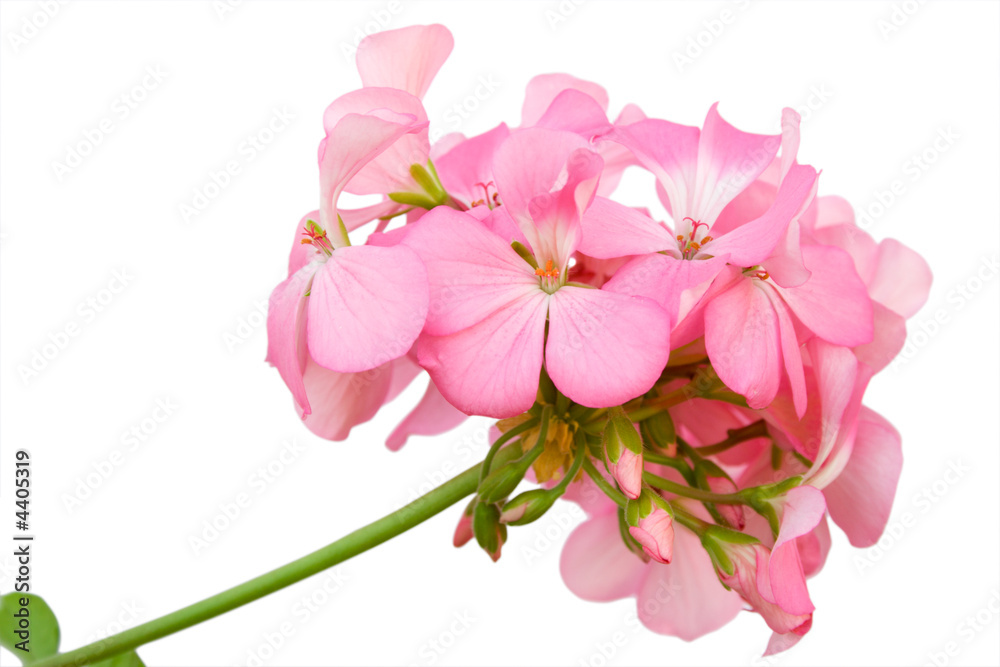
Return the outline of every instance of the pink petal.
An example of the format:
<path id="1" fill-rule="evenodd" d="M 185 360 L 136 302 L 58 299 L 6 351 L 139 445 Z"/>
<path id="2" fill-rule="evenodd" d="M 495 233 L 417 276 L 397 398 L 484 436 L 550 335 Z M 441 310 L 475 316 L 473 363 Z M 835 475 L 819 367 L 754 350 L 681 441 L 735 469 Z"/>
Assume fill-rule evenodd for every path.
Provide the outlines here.
<path id="1" fill-rule="evenodd" d="M 435 161 L 435 168 L 445 189 L 451 195 L 470 207 L 473 201 L 487 199 L 484 189 L 478 184 L 487 185 L 493 182 L 492 167 L 493 157 L 497 149 L 510 134 L 508 127 L 502 123 L 494 129 L 461 142 Z M 497 191 L 495 185 L 490 191 L 490 196 Z"/>
<path id="2" fill-rule="evenodd" d="M 551 129 L 571 131 L 589 139 L 610 129 L 611 125 L 605 112 L 606 108 L 601 106 L 594 98 L 587 94 L 575 89 L 568 89 L 559 93 L 541 118 L 535 123 L 535 127 L 542 127 Z"/>
<path id="3" fill-rule="evenodd" d="M 730 201 L 757 178 L 772 161 L 780 145 L 780 136 L 752 134 L 740 131 L 722 119 L 718 112 L 716 103 L 709 109 L 699 140 L 697 169 L 699 186 L 690 212 L 684 213 L 710 225 Z"/>
<path id="4" fill-rule="evenodd" d="M 826 561 L 832 542 L 827 520 L 825 515 L 811 532 L 796 539 L 796 543 L 802 564 L 804 575 L 809 578 L 819 573 Z M 826 495 L 826 489 L 823 494 Z"/>
<path id="5" fill-rule="evenodd" d="M 814 611 L 805 582 L 805 576 L 795 539 L 812 531 L 825 515 L 826 506 L 822 491 L 810 486 L 799 486 L 788 492 L 784 499 L 780 532 L 771 553 L 768 566 L 772 600 L 786 612 L 797 615 L 808 614 Z"/>
<path id="6" fill-rule="evenodd" d="M 630 499 L 638 499 L 642 488 L 643 458 L 641 454 L 637 454 L 626 448 L 623 448 L 617 463 L 608 463 L 609 470 L 614 478 L 618 483 L 623 493 Z"/>
<path id="7" fill-rule="evenodd" d="M 393 247 L 351 246 L 337 249 L 317 273 L 308 302 L 307 338 L 310 354 L 321 366 L 340 372 L 353 372 L 371 369 L 406 353 L 423 328 L 428 309 L 427 274 L 423 264 L 415 252 L 404 246 L 398 245 Z"/>
<path id="8" fill-rule="evenodd" d="M 853 351 L 859 361 L 871 367 L 873 371 L 878 372 L 887 366 L 904 347 L 906 339 L 906 323 L 905 318 L 878 302 L 873 302 L 873 313 L 874 333 L 872 342 L 854 347 Z"/>
<path id="9" fill-rule="evenodd" d="M 800 420 L 804 415 L 807 407 L 807 392 L 800 346 L 796 333 L 794 324 L 786 306 L 776 291 L 765 283 L 763 288 L 771 303 L 777 317 L 784 368 L 789 381 L 796 413 Z"/>
<path id="10" fill-rule="evenodd" d="M 678 319 L 683 293 L 687 290 L 710 281 L 725 268 L 727 257 L 721 257 L 705 260 L 682 260 L 658 253 L 637 256 L 621 267 L 605 285 L 604 290 L 612 292 L 642 296 L 653 299 L 667 312 L 673 323 Z"/>
<path id="11" fill-rule="evenodd" d="M 370 420 L 377 412 L 385 400 L 392 378 L 392 362 L 361 373 L 339 373 L 326 369 L 310 358 L 306 362 L 303 380 L 312 405 L 312 413 L 299 412 L 306 426 L 318 436 L 334 441 L 346 440 L 352 427 Z"/>
<path id="12" fill-rule="evenodd" d="M 633 208 L 628 207 L 603 197 L 597 196 L 583 214 L 582 223 L 582 237 L 578 251 L 595 258 L 605 259 L 658 252 L 675 246 L 675 238 L 665 226 Z"/>
<path id="13" fill-rule="evenodd" d="M 564 90 L 571 89 L 579 91 L 593 98 L 602 109 L 606 110 L 608 106 L 608 95 L 605 89 L 597 84 L 579 79 L 567 74 L 548 74 L 534 77 L 528 84 L 522 110 L 522 116 L 521 127 L 529 127 L 535 125 L 548 109 L 555 98 Z"/>
<path id="14" fill-rule="evenodd" d="M 555 385 L 573 401 L 589 407 L 606 407 L 621 404 L 648 391 L 660 376 L 669 355 L 669 338 L 670 322 L 666 312 L 650 299 L 623 295 L 602 290 L 565 286 L 553 293 L 549 309 L 549 331 L 546 349 L 546 367 Z"/>
<path id="15" fill-rule="evenodd" d="M 378 186 L 370 191 L 383 193 L 396 189 L 391 176 L 385 171 L 386 165 L 380 162 L 387 154 L 390 160 L 397 159 L 388 153 L 390 147 L 395 150 L 403 136 L 419 131 L 423 125 L 409 116 L 387 112 L 367 115 L 347 114 L 328 132 L 320 151 L 321 218 L 319 222 L 329 232 L 331 239 L 336 240 L 339 227 L 337 215 L 337 199 L 348 184 L 355 182 L 362 171 L 367 171 L 371 179 L 378 182 Z"/>
<path id="16" fill-rule="evenodd" d="M 448 402 L 467 414 L 475 414 L 498 418 L 515 416 L 529 409 L 535 401 L 542 362 L 546 314 L 549 296 L 539 289 L 519 297 L 477 324 L 454 334 L 438 337 L 426 335 L 421 338 L 418 348 L 420 362 Z"/>
<path id="17" fill-rule="evenodd" d="M 696 215 L 691 211 L 695 191 L 698 161 L 698 147 L 700 132 L 698 128 L 681 125 L 658 119 L 649 119 L 616 128 L 607 134 L 606 138 L 627 147 L 647 170 L 653 173 L 666 195 L 668 207 L 676 222 L 687 215 Z"/>
<path id="18" fill-rule="evenodd" d="M 428 335 L 439 336 L 452 334 L 472 326 L 526 294 L 536 294 L 539 290 L 538 280 L 530 266 L 511 247 L 509 243 L 489 230 L 471 216 L 446 207 L 437 207 L 411 226 L 403 243 L 414 250 L 426 264 L 431 307 L 425 328 Z"/>
<path id="19" fill-rule="evenodd" d="M 276 287 L 270 296 L 267 321 L 268 347 L 266 361 L 276 367 L 300 409 L 308 415 L 310 411 L 310 405 L 303 379 L 303 371 L 306 365 L 305 324 L 306 293 L 316 271 L 316 267 L 306 267 L 297 271 Z"/>
<path id="20" fill-rule="evenodd" d="M 708 354 L 720 378 L 731 389 L 746 397 L 748 405 L 755 409 L 766 407 L 777 394 L 781 375 L 780 366 L 781 362 L 780 337 L 778 318 L 770 301 L 755 279 L 745 278 L 736 282 L 709 302 L 705 310 L 705 343 Z"/>
<path id="21" fill-rule="evenodd" d="M 742 267 L 750 267 L 758 265 L 770 256 L 784 235 L 789 223 L 800 211 L 811 195 L 816 178 L 816 171 L 809 166 L 795 165 L 783 181 L 773 204 L 761 217 L 746 223 L 712 241 L 703 248 L 702 252 L 715 255 L 728 254 L 730 263 Z"/>
<path id="22" fill-rule="evenodd" d="M 575 133 L 539 128 L 515 131 L 497 150 L 494 160 L 494 178 L 504 206 L 515 221 L 535 252 L 536 258 L 541 264 L 551 260 L 562 270 L 580 240 L 580 218 L 592 199 L 603 164 L 598 155 L 589 150 L 587 141 Z"/>
<path id="23" fill-rule="evenodd" d="M 874 275 L 868 285 L 871 297 L 906 318 L 914 316 L 926 302 L 932 281 L 931 270 L 925 259 L 914 251 L 893 239 L 885 239 L 878 245 L 878 262 Z"/>
<path id="24" fill-rule="evenodd" d="M 820 338 L 837 345 L 854 346 L 871 342 L 873 338 L 873 314 L 871 300 L 864 284 L 855 272 L 853 262 L 848 254 L 838 248 L 822 246 L 804 246 L 802 250 L 805 263 L 812 273 L 809 281 L 796 288 L 778 288 L 783 298 L 802 323 Z"/>
<path id="25" fill-rule="evenodd" d="M 605 602 L 623 598 L 634 594 L 639 587 L 646 569 L 645 564 L 624 545 L 620 536 L 617 513 L 611 512 L 588 520 L 576 527 L 565 543 L 560 559 L 560 571 L 567 587 L 576 595 L 584 600 Z"/>
<path id="26" fill-rule="evenodd" d="M 423 97 L 434 77 L 451 52 L 454 44 L 450 31 L 442 25 L 413 26 L 380 32 L 365 37 L 359 44 L 356 57 L 357 65 L 364 86 L 395 88 L 403 90 L 419 98 Z"/>
<path id="27" fill-rule="evenodd" d="M 327 144 L 335 147 L 328 159 L 337 163 L 345 163 L 347 167 L 357 167 L 351 177 L 328 179 L 341 186 L 344 191 L 356 194 L 384 194 L 396 191 L 412 191 L 417 187 L 409 171 L 411 164 L 426 164 L 429 153 L 426 113 L 420 100 L 407 92 L 391 88 L 363 88 L 348 93 L 334 101 L 324 112 L 324 127 L 328 135 L 321 150 L 321 163 Z M 406 127 L 394 137 L 386 130 L 366 125 L 351 124 L 337 131 L 337 127 L 352 115 L 381 118 Z M 359 156 L 369 154 L 367 160 L 362 161 Z M 376 141 L 376 133 L 384 135 Z M 379 150 L 372 150 L 377 145 Z"/>
<path id="28" fill-rule="evenodd" d="M 862 407 L 854 446 L 846 466 L 837 478 L 824 489 L 832 518 L 846 533 L 852 545 L 856 547 L 868 547 L 874 545 L 881 536 L 889 517 L 902 465 L 901 438 L 897 430 L 885 419 L 873 411 Z"/>
<path id="29" fill-rule="evenodd" d="M 643 624 L 655 632 L 678 637 L 686 641 L 692 641 L 729 623 L 743 607 L 743 601 L 736 592 L 725 589 L 719 582 L 710 559 L 697 537 L 685 529 L 676 529 L 674 537 L 674 553 L 670 565 L 650 564 L 646 569 L 648 573 L 639 589 L 637 603 L 639 617 Z"/>
<path id="30" fill-rule="evenodd" d="M 428 385 L 425 393 L 420 402 L 393 431 L 386 440 L 386 446 L 393 451 L 399 450 L 411 435 L 436 435 L 450 430 L 465 420 L 468 416 L 450 404 L 439 391 L 432 380 Z"/>
<path id="31" fill-rule="evenodd" d="M 381 202 L 363 208 L 346 210 L 338 208 L 338 213 L 341 217 L 348 231 L 352 231 L 373 220 L 395 217 L 410 206 L 386 199 Z"/>

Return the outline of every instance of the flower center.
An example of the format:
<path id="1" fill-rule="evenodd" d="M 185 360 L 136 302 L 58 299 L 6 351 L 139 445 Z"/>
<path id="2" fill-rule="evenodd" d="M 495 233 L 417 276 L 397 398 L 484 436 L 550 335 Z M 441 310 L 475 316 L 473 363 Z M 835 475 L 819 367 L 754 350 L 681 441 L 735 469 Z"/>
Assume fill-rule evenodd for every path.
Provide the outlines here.
<path id="1" fill-rule="evenodd" d="M 502 205 L 499 199 L 499 194 L 496 190 L 494 183 L 491 181 L 487 183 L 476 183 L 475 185 L 484 190 L 484 198 L 476 200 L 470 203 L 470 208 L 485 204 L 492 210 L 496 207 Z M 490 191 L 491 187 L 493 189 L 492 196 Z"/>
<path id="2" fill-rule="evenodd" d="M 335 248 L 330 241 L 325 230 L 312 220 L 307 220 L 303 234 L 304 238 L 300 240 L 300 244 L 310 244 L 327 257 L 331 256 Z"/>
<path id="3" fill-rule="evenodd" d="M 692 259 L 705 245 L 711 241 L 713 237 L 707 234 L 699 240 L 697 238 L 698 231 L 700 227 L 704 226 L 707 232 L 709 228 L 708 224 L 697 221 L 689 217 L 685 217 L 683 221 L 689 221 L 693 224 L 691 230 L 687 238 L 683 235 L 677 235 L 676 238 L 679 244 L 679 247 L 684 259 Z"/>

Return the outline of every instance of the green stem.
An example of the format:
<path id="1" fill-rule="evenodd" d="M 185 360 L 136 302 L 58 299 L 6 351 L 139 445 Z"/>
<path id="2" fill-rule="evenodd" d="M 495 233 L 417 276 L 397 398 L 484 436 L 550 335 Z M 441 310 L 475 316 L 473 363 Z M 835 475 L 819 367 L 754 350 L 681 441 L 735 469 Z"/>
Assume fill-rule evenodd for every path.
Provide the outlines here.
<path id="1" fill-rule="evenodd" d="M 694 448 L 697 453 L 702 456 L 708 456 L 720 453 L 742 442 L 759 437 L 764 437 L 768 435 L 767 423 L 763 420 L 760 420 L 740 428 L 728 430 L 726 439 L 716 444 L 704 447 Z"/>
<path id="2" fill-rule="evenodd" d="M 194 604 L 89 645 L 33 663 L 33 667 L 63 667 L 91 664 L 117 655 L 185 629 L 247 604 L 319 573 L 383 543 L 423 522 L 476 491 L 481 464 L 477 464 L 464 472 L 402 508 L 316 551 L 283 566 Z M 497 458 L 502 461 L 521 454 L 519 447 L 510 447 L 498 453 Z"/>
<path id="3" fill-rule="evenodd" d="M 627 504 L 627 498 L 620 492 L 612 486 L 594 466 L 589 457 L 586 457 L 583 463 L 583 469 L 606 495 L 622 508 Z"/>
<path id="4" fill-rule="evenodd" d="M 741 492 L 726 494 L 719 494 L 691 487 L 668 480 L 649 472 L 643 472 L 643 480 L 653 487 L 685 497 L 707 502 L 726 504 L 743 504 L 747 502 L 747 496 Z"/>
<path id="5" fill-rule="evenodd" d="M 494 442 L 481 465 L 479 482 L 481 482 L 488 474 L 491 469 L 493 460 L 502 447 L 506 443 L 516 436 L 521 434 L 539 425 L 538 419 L 530 419 L 525 422 L 508 430 L 504 433 Z"/>

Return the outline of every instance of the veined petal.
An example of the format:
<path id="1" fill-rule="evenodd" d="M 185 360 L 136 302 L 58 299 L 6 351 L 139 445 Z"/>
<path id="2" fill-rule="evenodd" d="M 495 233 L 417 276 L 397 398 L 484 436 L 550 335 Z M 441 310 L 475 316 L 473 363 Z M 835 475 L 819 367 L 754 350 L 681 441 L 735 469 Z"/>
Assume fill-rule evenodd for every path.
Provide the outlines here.
<path id="1" fill-rule="evenodd" d="M 541 118 L 535 123 L 535 127 L 542 127 L 551 129 L 571 131 L 589 139 L 610 129 L 611 125 L 605 112 L 606 108 L 601 106 L 592 96 L 575 89 L 568 89 L 559 93 Z"/>
<path id="2" fill-rule="evenodd" d="M 699 221 L 711 224 L 730 201 L 753 182 L 773 160 L 781 143 L 781 135 L 760 135 L 740 131 L 721 118 L 715 103 L 709 110 L 699 140 L 695 197 L 689 215 Z"/>
<path id="3" fill-rule="evenodd" d="M 450 430 L 465 420 L 468 416 L 450 404 L 439 391 L 432 380 L 419 403 L 390 434 L 386 441 L 386 446 L 393 451 L 399 450 L 406 442 L 410 436 L 419 435 L 436 435 Z"/>
<path id="4" fill-rule="evenodd" d="M 363 373 L 339 373 L 326 369 L 310 358 L 306 362 L 303 378 L 306 390 L 310 397 L 313 406 L 311 414 L 300 410 L 300 415 L 308 429 L 319 436 L 334 441 L 342 441 L 348 438 L 351 428 L 372 419 L 386 399 L 392 376 L 392 361 Z"/>
<path id="5" fill-rule="evenodd" d="M 566 586 L 577 596 L 587 601 L 604 602 L 620 599 L 634 594 L 639 587 L 646 570 L 645 564 L 625 546 L 620 537 L 617 513 L 613 511 L 600 516 L 591 518 L 575 528 L 563 547 L 560 560 L 560 570 Z"/>
<path id="6" fill-rule="evenodd" d="M 373 116 L 409 126 L 407 130 L 396 136 L 358 166 L 351 178 L 343 179 L 343 190 L 355 194 L 385 194 L 396 191 L 413 191 L 418 187 L 410 174 L 409 168 L 414 164 L 426 164 L 429 155 L 428 120 L 423 106 L 418 98 L 402 90 L 370 87 L 358 89 L 342 96 L 329 105 L 324 114 L 324 125 L 327 135 L 321 155 L 321 161 L 326 145 L 335 146 L 331 158 L 354 164 L 355 160 L 339 156 L 345 152 L 352 153 L 355 144 L 370 145 L 372 140 L 367 136 L 372 130 L 365 127 L 348 126 L 335 133 L 333 140 L 329 137 L 349 115 Z"/>
<path id="7" fill-rule="evenodd" d="M 862 407 L 853 449 L 844 470 L 824 490 L 831 517 L 844 530 L 853 547 L 867 547 L 874 545 L 881 536 L 889 517 L 902 466 L 901 435 L 886 419 L 868 408 Z"/>
<path id="8" fill-rule="evenodd" d="M 506 125 L 502 124 L 487 132 L 462 141 L 435 161 L 436 170 L 446 191 L 470 207 L 472 202 L 489 198 L 483 187 L 492 182 L 492 169 L 493 157 L 497 149 L 509 135 L 510 131 Z M 491 194 L 497 192 L 495 186 L 490 190 Z"/>
<path id="9" fill-rule="evenodd" d="M 666 227 L 641 212 L 598 195 L 582 216 L 582 236 L 578 251 L 597 259 L 605 259 L 658 252 L 676 245 L 674 237 Z"/>
<path id="10" fill-rule="evenodd" d="M 807 590 L 804 571 L 795 539 L 811 532 L 825 516 L 826 508 L 823 493 L 814 487 L 805 485 L 789 490 L 783 501 L 783 512 L 779 534 L 771 553 L 768 565 L 770 584 L 771 601 L 777 604 L 786 612 L 797 615 L 813 613 L 814 609 Z M 767 599 L 766 591 L 761 591 Z"/>
<path id="11" fill-rule="evenodd" d="M 539 292 L 538 279 L 529 265 L 511 248 L 510 244 L 469 215 L 444 207 L 438 207 L 426 214 L 421 220 L 410 227 L 403 243 L 414 250 L 426 264 L 431 307 L 424 330 L 431 336 L 440 336 L 452 334 L 476 324 L 525 295 Z"/>
<path id="12" fill-rule="evenodd" d="M 357 48 L 356 63 L 364 86 L 395 88 L 403 90 L 419 98 L 423 97 L 436 74 L 453 49 L 454 41 L 451 32 L 443 25 L 434 24 L 407 27 L 370 34 L 362 40 Z"/>
<path id="13" fill-rule="evenodd" d="M 566 286 L 557 290 L 552 296 L 549 308 L 549 331 L 546 349 L 546 367 L 556 387 L 575 402 L 590 407 L 606 407 L 623 403 L 648 391 L 659 377 L 668 359 L 670 322 L 667 313 L 650 299 L 619 294 L 602 290 Z"/>
<path id="14" fill-rule="evenodd" d="M 307 352 L 305 342 L 305 322 L 306 292 L 318 267 L 307 265 L 297 271 L 276 287 L 270 296 L 267 321 L 268 347 L 266 361 L 276 367 L 300 409 L 308 416 L 311 408 L 303 380 L 303 373 L 306 363 Z"/>
<path id="15" fill-rule="evenodd" d="M 364 115 L 350 113 L 345 116 L 328 132 L 320 151 L 321 225 L 333 236 L 339 228 L 337 213 L 337 199 L 347 185 L 355 180 L 362 170 L 369 169 L 376 164 L 376 157 L 386 154 L 387 149 L 395 146 L 400 138 L 426 127 L 426 121 L 421 123 L 411 116 L 382 111 Z M 379 187 L 368 192 L 387 192 L 395 187 L 381 180 Z M 375 166 L 376 171 L 387 166 L 383 164 Z M 406 164 L 406 176 L 410 175 Z"/>
<path id="16" fill-rule="evenodd" d="M 673 323 L 677 322 L 683 293 L 687 290 L 712 280 L 725 268 L 727 257 L 718 257 L 707 260 L 684 260 L 657 253 L 651 253 L 634 258 L 616 271 L 614 275 L 604 286 L 603 290 L 623 294 L 643 296 L 653 299 L 665 310 Z"/>
<path id="17" fill-rule="evenodd" d="M 864 284 L 856 273 L 851 256 L 838 248 L 812 245 L 802 247 L 803 258 L 812 275 L 807 282 L 795 288 L 777 288 L 788 305 L 803 324 L 816 335 L 833 344 L 847 346 L 856 346 L 871 342 L 873 338 L 873 313 L 871 300 Z"/>
<path id="18" fill-rule="evenodd" d="M 542 363 L 545 326 L 549 296 L 539 288 L 522 296 L 475 325 L 448 336 L 422 336 L 418 345 L 419 360 L 447 401 L 465 413 L 500 418 L 515 416 L 529 409 L 535 400 Z"/>
<path id="19" fill-rule="evenodd" d="M 732 286 L 714 297 L 705 308 L 705 344 L 710 359 L 720 378 L 729 387 L 746 398 L 749 406 L 755 409 L 764 408 L 774 399 L 780 384 L 781 360 L 780 335 L 777 316 L 770 301 L 754 278 L 744 278 L 734 282 Z"/>
<path id="20" fill-rule="evenodd" d="M 374 368 L 407 352 L 423 328 L 428 309 L 427 273 L 419 257 L 411 249 L 401 245 L 388 247 L 370 246 L 351 246 L 337 249 L 317 273 L 308 300 L 307 336 L 310 354 L 320 366 L 340 372 L 355 372 Z"/>
<path id="21" fill-rule="evenodd" d="M 789 381 L 793 399 L 793 404 L 798 418 L 803 419 L 807 406 L 807 391 L 801 352 L 801 347 L 796 334 L 795 327 L 785 304 L 776 291 L 765 283 L 762 287 L 769 299 L 777 317 L 784 368 Z"/>
<path id="22" fill-rule="evenodd" d="M 603 110 L 607 110 L 609 99 L 606 90 L 598 84 L 580 79 L 567 74 L 548 74 L 535 76 L 528 84 L 522 110 L 521 127 L 529 127 L 535 125 L 549 108 L 553 100 L 562 92 L 568 89 L 577 90 L 593 98 Z"/>

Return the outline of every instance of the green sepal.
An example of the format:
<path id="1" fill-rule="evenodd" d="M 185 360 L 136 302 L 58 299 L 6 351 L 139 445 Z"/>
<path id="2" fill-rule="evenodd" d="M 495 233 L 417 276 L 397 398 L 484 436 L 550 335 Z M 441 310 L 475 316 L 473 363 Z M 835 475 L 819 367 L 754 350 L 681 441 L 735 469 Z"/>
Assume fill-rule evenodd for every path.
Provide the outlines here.
<path id="1" fill-rule="evenodd" d="M 389 199 L 396 202 L 429 210 L 433 208 L 438 204 L 427 196 L 422 194 L 407 192 L 392 192 L 387 195 Z"/>
<path id="2" fill-rule="evenodd" d="M 539 267 L 536 259 L 528 248 L 518 241 L 512 241 L 511 246 L 516 253 L 534 269 L 538 269 Z"/>

